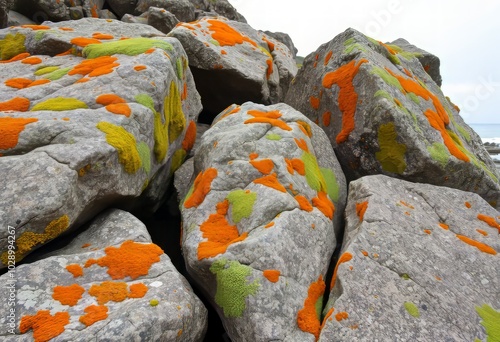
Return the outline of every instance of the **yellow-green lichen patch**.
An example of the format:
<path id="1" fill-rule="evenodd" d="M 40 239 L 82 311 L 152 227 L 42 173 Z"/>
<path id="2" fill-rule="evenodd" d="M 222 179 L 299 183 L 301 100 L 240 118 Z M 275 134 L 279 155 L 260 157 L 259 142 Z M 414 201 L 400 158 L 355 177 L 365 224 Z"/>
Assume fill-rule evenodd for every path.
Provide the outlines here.
<path id="1" fill-rule="evenodd" d="M 145 94 L 139 94 L 135 96 L 135 101 L 140 104 L 150 109 L 154 112 L 155 110 L 154 105 L 154 101 L 149 95 Z"/>
<path id="2" fill-rule="evenodd" d="M 67 67 L 62 69 L 56 70 L 46 75 L 45 78 L 50 80 L 53 81 L 58 80 L 64 76 L 72 69 L 71 67 Z"/>
<path id="3" fill-rule="evenodd" d="M 445 145 L 441 143 L 436 142 L 431 145 L 433 146 L 428 146 L 427 149 L 430 154 L 432 159 L 440 163 L 443 168 L 446 166 L 451 155 L 449 154 L 448 150 Z"/>
<path id="4" fill-rule="evenodd" d="M 168 42 L 160 40 L 148 38 L 131 38 L 129 39 L 116 41 L 99 44 L 91 44 L 86 46 L 83 50 L 83 56 L 91 59 L 103 56 L 109 56 L 117 54 L 122 54 L 132 56 L 141 54 L 152 48 L 159 48 L 168 51 L 173 51 L 173 46 Z"/>
<path id="5" fill-rule="evenodd" d="M 51 73 L 61 68 L 58 66 L 43 66 L 39 68 L 34 72 L 35 75 L 40 76 L 46 74 Z"/>
<path id="6" fill-rule="evenodd" d="M 409 92 L 405 95 L 411 99 L 409 100 L 411 100 L 418 105 L 420 104 L 420 98 L 412 92 Z"/>
<path id="7" fill-rule="evenodd" d="M 401 85 L 397 78 L 388 73 L 387 71 L 379 67 L 375 66 L 371 69 L 370 73 L 378 76 L 387 84 L 391 86 L 400 90 L 400 91 L 404 93 L 403 87 Z"/>
<path id="8" fill-rule="evenodd" d="M 406 168 L 405 155 L 407 147 L 403 144 L 397 142 L 397 134 L 394 123 L 391 122 L 386 124 L 381 125 L 378 130 L 378 140 L 380 151 L 376 153 L 376 158 L 380 163 L 383 170 L 394 173 L 401 174 L 405 171 Z"/>
<path id="9" fill-rule="evenodd" d="M 25 36 L 19 33 L 14 34 L 16 35 L 11 34 L 7 34 L 4 39 L 0 39 L 0 60 L 8 60 L 26 51 L 24 43 L 25 43 Z"/>
<path id="10" fill-rule="evenodd" d="M 257 198 L 257 193 L 246 190 L 240 190 L 242 189 L 233 191 L 228 194 L 227 198 L 231 205 L 231 209 L 232 217 L 233 222 L 237 224 L 244 218 L 249 217 L 253 211 L 253 207 L 255 202 Z"/>
<path id="11" fill-rule="evenodd" d="M 305 174 L 306 180 L 309 186 L 314 190 L 319 191 L 323 191 L 327 189 L 326 182 L 320 169 L 318 165 L 317 160 L 315 156 L 308 152 L 303 152 L 301 158 L 304 163 L 305 167 Z"/>
<path id="12" fill-rule="evenodd" d="M 37 30 L 37 32 L 36 32 L 34 37 L 36 41 L 40 41 L 45 35 L 47 31 L 48 30 Z"/>
<path id="13" fill-rule="evenodd" d="M 351 53 L 356 49 L 360 51 L 366 51 L 366 48 L 359 43 L 353 38 L 350 38 L 345 41 L 344 42 L 344 46 L 345 48 L 343 52 L 345 54 L 349 54 Z"/>
<path id="14" fill-rule="evenodd" d="M 151 152 L 149 147 L 145 142 L 141 142 L 137 144 L 137 151 L 138 151 L 142 166 L 147 175 L 149 175 L 151 168 L 151 156 L 150 158 Z"/>
<path id="15" fill-rule="evenodd" d="M 240 264 L 238 261 L 228 261 L 225 259 L 219 259 L 214 262 L 210 268 L 210 271 L 216 276 L 217 286 L 215 301 L 223 310 L 225 316 L 234 318 L 242 316 L 243 312 L 246 307 L 245 301 L 248 296 L 255 294 L 260 285 L 258 279 L 255 279 L 252 283 L 248 283 L 247 278 L 252 273 L 252 269 L 248 266 Z"/>
<path id="16" fill-rule="evenodd" d="M 182 79 L 183 77 L 183 68 L 182 61 L 179 57 L 176 61 L 176 67 L 177 75 L 178 79 Z"/>
<path id="17" fill-rule="evenodd" d="M 269 140 L 273 140 L 278 141 L 282 139 L 282 137 L 278 134 L 270 133 L 266 135 L 265 138 Z"/>
<path id="18" fill-rule="evenodd" d="M 390 101 L 394 100 L 393 99 L 391 95 L 386 91 L 382 89 L 381 89 L 376 92 L 375 91 L 374 97 L 381 97 L 386 99 Z"/>
<path id="19" fill-rule="evenodd" d="M 75 98 L 55 97 L 57 98 L 52 98 L 44 101 L 37 104 L 32 107 L 31 111 L 41 111 L 45 110 L 52 111 L 62 111 L 80 109 L 87 109 L 88 107 L 86 103 Z"/>
<path id="20" fill-rule="evenodd" d="M 154 140 L 155 144 L 153 149 L 157 162 L 162 162 L 164 159 L 167 153 L 169 145 L 168 140 L 168 121 L 164 110 L 164 116 L 157 112 L 154 107 L 154 100 L 149 95 L 145 94 L 139 94 L 135 96 L 135 100 L 140 104 L 148 108 L 153 112 L 154 118 Z"/>
<path id="21" fill-rule="evenodd" d="M 124 168 L 127 173 L 134 174 L 141 166 L 141 159 L 136 146 L 136 141 L 134 136 L 122 127 L 106 122 L 99 122 L 96 127 L 106 134 L 106 141 L 117 150 L 119 161 L 124 167 Z"/>
<path id="22" fill-rule="evenodd" d="M 184 161 L 187 154 L 185 150 L 181 148 L 177 150 L 176 150 L 172 156 L 171 160 L 170 173 L 172 174 L 181 166 Z"/>
<path id="23" fill-rule="evenodd" d="M 151 299 L 149 303 L 150 305 L 150 306 L 154 307 L 158 305 L 159 303 L 160 302 L 156 299 Z"/>
<path id="24" fill-rule="evenodd" d="M 420 317 L 420 313 L 418 308 L 414 303 L 410 302 L 405 302 L 404 305 L 405 308 L 408 313 L 412 316 L 416 318 L 418 318 Z"/>
<path id="25" fill-rule="evenodd" d="M 177 85 L 172 81 L 170 85 L 169 94 L 164 101 L 164 112 L 166 119 L 168 116 L 168 129 L 169 143 L 171 143 L 177 139 L 181 135 L 184 130 L 186 126 L 186 120 L 184 114 L 182 110 L 182 106 L 181 97 Z"/>
<path id="26" fill-rule="evenodd" d="M 326 190 L 331 200 L 335 202 L 337 202 L 339 198 L 339 185 L 336 179 L 336 177 L 333 171 L 327 168 L 322 168 L 320 167 L 321 174 L 322 174 L 326 184 Z"/>
<path id="27" fill-rule="evenodd" d="M 480 317 L 482 318 L 481 325 L 485 328 L 487 336 L 487 342 L 500 342 L 500 312 L 485 304 L 481 307 L 477 306 L 476 310 Z"/>
<path id="28" fill-rule="evenodd" d="M 454 124 L 456 128 L 459 132 L 462 137 L 466 139 L 466 141 L 470 143 L 471 141 L 471 137 L 469 133 L 465 128 L 455 123 Z M 451 115 L 450 117 L 452 117 Z"/>

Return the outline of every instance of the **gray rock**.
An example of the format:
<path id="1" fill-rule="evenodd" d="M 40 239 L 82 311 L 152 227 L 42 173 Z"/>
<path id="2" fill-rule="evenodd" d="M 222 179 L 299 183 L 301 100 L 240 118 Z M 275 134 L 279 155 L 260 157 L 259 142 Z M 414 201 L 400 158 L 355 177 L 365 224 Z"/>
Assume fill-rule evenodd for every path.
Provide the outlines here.
<path id="1" fill-rule="evenodd" d="M 73 6 L 75 7 L 70 7 L 68 8 L 71 20 L 77 20 L 81 19 L 85 17 L 84 11 L 82 6 Z"/>
<path id="2" fill-rule="evenodd" d="M 116 15 L 121 19 L 124 15 L 134 13 L 134 11 L 137 5 L 137 0 L 106 0 L 107 3 Z"/>
<path id="3" fill-rule="evenodd" d="M 83 51 L 84 57 L 69 55 L 59 56 L 35 55 L 0 65 L 0 130 L 3 137 L 0 143 L 0 187 L 3 191 L 0 197 L 0 255 L 5 262 L 7 225 L 15 226 L 17 233 L 18 260 L 63 233 L 75 230 L 108 205 L 137 210 L 143 207 L 152 212 L 161 204 L 174 171 L 179 167 L 192 147 L 195 134 L 195 122 L 202 107 L 182 47 L 176 39 L 163 37 L 120 40 L 119 27 L 124 35 L 137 28 L 137 35 L 155 30 L 147 26 L 95 19 L 84 19 L 79 21 L 52 24 L 45 34 L 53 42 L 80 44 L 91 37 L 102 39 L 103 43 L 89 45 Z M 26 44 L 26 49 L 35 53 L 37 48 L 48 49 L 37 41 L 37 32 L 27 28 L 16 28 L 2 32 L 3 38 L 21 52 L 23 37 Z M 94 22 L 94 31 L 84 30 L 84 22 Z M 72 39 L 76 34 L 87 35 L 83 38 Z M 103 22 L 111 25 L 109 30 L 105 29 Z M 89 32 L 100 32 L 96 36 Z"/>
<path id="4" fill-rule="evenodd" d="M 294 58 L 295 58 L 298 51 L 293 42 L 291 38 L 287 33 L 279 32 L 264 31 L 265 34 L 273 38 L 286 45 L 292 54 Z"/>
<path id="5" fill-rule="evenodd" d="M 62 341 L 99 341 L 110 340 L 133 341 L 202 341 L 207 327 L 207 311 L 188 283 L 177 271 L 166 254 L 152 242 L 145 226 L 132 215 L 123 211 L 112 209 L 103 213 L 93 220 L 89 228 L 73 239 L 69 245 L 34 263 L 22 265 L 0 277 L 1 284 L 15 284 L 16 289 L 15 314 L 16 318 L 12 328 L 8 325 L 9 303 L 6 299 L 0 306 L 0 334 L 2 341 L 26 341 L 41 340 Z M 2 286 L 0 293 L 3 299 L 9 298 L 9 288 Z M 103 318 L 97 315 L 104 311 Z M 16 333 L 11 335 L 10 328 Z M 90 315 L 93 309 L 95 316 Z"/>
<path id="6" fill-rule="evenodd" d="M 319 324 L 314 305 L 323 295 L 325 276 L 340 228 L 346 194 L 345 179 L 327 138 L 322 130 L 303 115 L 284 104 L 265 106 L 248 102 L 239 107 L 234 105 L 219 115 L 212 126 L 203 136 L 194 158 L 194 172 L 197 176 L 181 206 L 183 225 L 182 245 L 188 272 L 203 289 L 217 310 L 232 341 L 314 341 L 314 336 L 307 332 L 307 319 L 312 313 Z"/>
<path id="7" fill-rule="evenodd" d="M 203 15 L 211 15 L 208 13 L 215 13 L 228 19 L 245 23 L 247 22 L 245 18 L 226 0 L 188 0 L 193 4 L 196 9 L 206 13 Z"/>
<path id="8" fill-rule="evenodd" d="M 296 65 L 291 53 L 285 45 L 241 22 L 229 21 L 221 17 L 215 18 L 203 18 L 195 22 L 181 24 L 167 34 L 180 40 L 189 58 L 189 64 L 202 98 L 204 111 L 210 119 L 205 122 L 209 123 L 219 113 L 231 104 L 251 101 L 266 104 L 276 103 L 282 100 L 288 89 L 289 84 L 297 71 Z"/>
<path id="9" fill-rule="evenodd" d="M 117 16 L 112 12 L 109 10 L 105 9 L 103 10 L 98 10 L 98 17 L 104 19 L 109 19 L 118 20 Z"/>
<path id="10" fill-rule="evenodd" d="M 131 23 L 148 25 L 148 20 L 146 16 L 147 15 L 147 11 L 140 16 L 135 16 L 130 14 L 126 14 L 122 16 L 121 21 L 125 22 L 126 23 Z"/>
<path id="11" fill-rule="evenodd" d="M 147 11 L 151 7 L 163 8 L 171 13 L 175 15 L 178 20 L 184 22 L 190 22 L 195 20 L 195 9 L 193 5 L 187 0 L 138 0 L 136 10 L 137 13 L 143 13 Z"/>
<path id="12" fill-rule="evenodd" d="M 454 106 L 445 96 L 424 69 L 414 53 L 406 51 L 395 45 L 387 45 L 367 37 L 351 28 L 323 45 L 314 53 L 307 56 L 286 97 L 286 102 L 319 124 L 328 135 L 348 179 L 353 180 L 365 175 L 384 174 L 414 182 L 428 183 L 476 192 L 493 205 L 500 209 L 500 176 L 487 152 L 482 145 L 480 137 L 465 123 Z"/>
<path id="13" fill-rule="evenodd" d="M 102 9 L 104 4 L 104 0 L 83 0 L 83 2 L 82 6 L 84 10 L 85 16 L 91 18 L 100 18 L 99 14 L 101 9 Z"/>
<path id="14" fill-rule="evenodd" d="M 381 175 L 365 177 L 350 183 L 348 203 L 346 209 L 346 229 L 341 254 L 341 262 L 337 265 L 336 281 L 324 313 L 331 315 L 326 319 L 319 341 L 493 341 L 499 332 L 492 327 L 498 326 L 500 311 L 500 292 L 494 284 L 500 284 L 499 240 L 500 214 L 476 194 L 448 188 L 407 182 Z"/>
<path id="15" fill-rule="evenodd" d="M 147 23 L 151 26 L 166 34 L 170 32 L 179 22 L 175 15 L 168 11 L 162 8 L 150 7 L 147 12 Z"/>
<path id="16" fill-rule="evenodd" d="M 17 12 L 11 10 L 8 14 L 8 26 L 30 25 L 32 25 L 36 23 L 23 15 Z"/>

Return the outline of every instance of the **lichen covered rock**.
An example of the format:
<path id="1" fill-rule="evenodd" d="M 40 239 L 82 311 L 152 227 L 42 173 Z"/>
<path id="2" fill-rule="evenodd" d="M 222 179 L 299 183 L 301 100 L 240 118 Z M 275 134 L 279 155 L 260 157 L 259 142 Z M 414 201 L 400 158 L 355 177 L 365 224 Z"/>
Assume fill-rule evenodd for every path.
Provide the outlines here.
<path id="1" fill-rule="evenodd" d="M 0 307 L 1 320 L 0 335 L 3 341 L 86 341 L 90 340 L 157 341 L 202 341 L 207 327 L 207 311 L 201 302 L 194 294 L 189 284 L 177 271 L 168 258 L 158 246 L 152 243 L 146 228 L 138 219 L 123 211 L 112 209 L 98 216 L 86 231 L 74 238 L 69 245 L 36 262 L 20 266 L 0 277 L 1 284 L 16 285 L 15 316 L 10 324 L 8 302 L 4 301 Z M 0 291 L 2 298 L 9 298 L 9 288 L 3 285 Z"/>
<path id="2" fill-rule="evenodd" d="M 319 341 L 386 341 L 390 340 L 407 341 L 492 341 L 499 337 L 500 293 L 495 285 L 500 282 L 500 214 L 475 193 L 425 184 L 412 183 L 381 175 L 364 177 L 351 183 L 346 211 L 346 229 L 342 248 L 332 284 L 329 301 L 324 311 L 324 324 Z"/>
<path id="3" fill-rule="evenodd" d="M 346 177 L 351 180 L 365 175 L 382 174 L 411 181 L 435 184 L 478 193 L 494 206 L 500 207 L 500 176 L 478 135 L 464 123 L 456 108 L 443 94 L 419 60 L 420 52 L 408 51 L 398 45 L 384 44 L 349 28 L 306 58 L 286 97 L 286 102 L 319 124 L 326 132 L 346 173 Z"/>
<path id="4" fill-rule="evenodd" d="M 325 135 L 321 129 L 301 114 L 284 104 L 265 106 L 248 102 L 240 106 L 232 105 L 219 115 L 212 126 L 203 136 L 194 156 L 195 179 L 181 204 L 183 223 L 182 245 L 188 271 L 194 279 L 206 292 L 218 311 L 228 333 L 233 341 L 262 341 L 279 340 L 312 341 L 319 332 L 319 314 L 316 309 L 321 307 L 322 296 L 325 288 L 324 279 L 339 231 L 346 194 L 345 178 Z"/>
<path id="5" fill-rule="evenodd" d="M 84 37 L 69 39 L 75 46 L 90 41 L 82 50 L 83 57 L 78 56 L 78 49 L 71 50 L 77 54 L 65 54 L 56 56 L 32 55 L 26 51 L 25 41 L 33 38 L 30 28 L 16 28 L 2 32 L 4 48 L 2 58 L 9 60 L 0 65 L 0 158 L 0 187 L 4 189 L 0 201 L 0 255 L 3 262 L 7 246 L 6 237 L 8 224 L 16 228 L 17 257 L 19 262 L 28 253 L 63 233 L 75 229 L 105 207 L 118 203 L 123 207 L 134 208 L 144 205 L 153 210 L 159 206 L 173 172 L 178 168 L 193 145 L 196 133 L 195 122 L 201 106 L 183 49 L 177 40 L 170 38 L 132 38 L 120 40 L 103 30 L 94 34 L 94 38 Z M 73 31 L 69 22 L 54 24 L 60 36 Z M 95 19 L 96 27 L 107 22 Z"/>

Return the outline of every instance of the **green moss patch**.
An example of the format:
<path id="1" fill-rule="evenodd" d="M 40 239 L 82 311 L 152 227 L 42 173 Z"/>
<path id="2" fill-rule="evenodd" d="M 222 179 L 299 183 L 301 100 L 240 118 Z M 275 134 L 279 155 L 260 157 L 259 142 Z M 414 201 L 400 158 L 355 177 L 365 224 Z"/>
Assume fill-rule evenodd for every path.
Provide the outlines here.
<path id="1" fill-rule="evenodd" d="M 83 49 L 83 56 L 90 59 L 102 56 L 108 56 L 116 54 L 122 54 L 132 56 L 141 54 L 152 48 L 159 48 L 168 51 L 173 51 L 173 46 L 168 42 L 160 40 L 148 38 L 130 38 L 130 39 L 114 41 L 100 44 L 90 44 Z"/>
<path id="2" fill-rule="evenodd" d="M 308 152 L 304 152 L 301 157 L 302 161 L 304 162 L 305 168 L 305 174 L 306 180 L 308 184 L 313 190 L 320 191 L 326 191 L 327 188 L 325 180 L 317 162 L 317 160 L 315 156 Z"/>
<path id="3" fill-rule="evenodd" d="M 431 145 L 433 146 L 428 146 L 427 149 L 430 154 L 432 159 L 440 163 L 443 168 L 446 166 L 450 157 L 450 152 L 449 154 L 448 150 L 445 145 L 441 143 L 436 142 Z"/>
<path id="4" fill-rule="evenodd" d="M 335 173 L 331 170 L 327 168 L 320 168 L 321 174 L 322 174 L 326 184 L 327 193 L 332 201 L 337 202 L 339 198 L 339 185 L 336 179 Z"/>
<path id="5" fill-rule="evenodd" d="M 371 69 L 370 73 L 378 76 L 382 78 L 385 83 L 393 87 L 398 89 L 404 93 L 403 88 L 397 78 L 396 78 L 390 74 L 385 70 L 379 67 L 375 66 Z"/>
<path id="6" fill-rule="evenodd" d="M 265 138 L 269 140 L 274 140 L 278 141 L 282 139 L 282 137 L 278 134 L 270 133 L 266 135 Z"/>
<path id="7" fill-rule="evenodd" d="M 233 222 L 237 224 L 244 218 L 249 217 L 252 213 L 254 204 L 257 198 L 257 193 L 249 191 L 239 190 L 235 190 L 228 194 L 227 198 L 231 205 L 232 218 Z"/>
<path id="8" fill-rule="evenodd" d="M 480 317 L 482 318 L 481 325 L 485 328 L 487 336 L 487 342 L 500 342 L 500 311 L 497 311 L 488 305 L 484 303 L 482 307 L 477 306 L 476 310 Z"/>
<path id="9" fill-rule="evenodd" d="M 7 34 L 4 39 L 0 39 L 0 60 L 8 60 L 26 51 L 25 44 L 24 46 L 25 40 L 25 36 L 19 33 L 14 34 L 16 35 L 11 34 Z"/>
<path id="10" fill-rule="evenodd" d="M 57 80 L 61 78 L 67 74 L 72 68 L 71 67 L 67 67 L 62 69 L 56 70 L 46 75 L 45 78 L 50 80 L 53 81 Z"/>
<path id="11" fill-rule="evenodd" d="M 137 151 L 138 151 L 142 166 L 145 171 L 147 175 L 149 175 L 151 168 L 151 152 L 149 147 L 147 143 L 143 142 L 141 142 L 137 144 Z"/>
<path id="12" fill-rule="evenodd" d="M 416 318 L 418 318 L 420 317 L 420 313 L 418 308 L 414 303 L 410 302 L 405 302 L 404 305 L 405 308 L 408 313 L 412 316 Z"/>
<path id="13" fill-rule="evenodd" d="M 394 173 L 401 174 L 405 171 L 406 168 L 405 155 L 407 147 L 403 144 L 397 142 L 397 134 L 394 123 L 392 122 L 381 125 L 378 130 L 378 142 L 380 147 L 380 151 L 376 153 L 376 158 L 380 163 L 383 170 Z"/>
<path id="14" fill-rule="evenodd" d="M 55 71 L 60 69 L 60 67 L 58 66 L 40 66 L 33 74 L 39 76 L 54 72 Z"/>

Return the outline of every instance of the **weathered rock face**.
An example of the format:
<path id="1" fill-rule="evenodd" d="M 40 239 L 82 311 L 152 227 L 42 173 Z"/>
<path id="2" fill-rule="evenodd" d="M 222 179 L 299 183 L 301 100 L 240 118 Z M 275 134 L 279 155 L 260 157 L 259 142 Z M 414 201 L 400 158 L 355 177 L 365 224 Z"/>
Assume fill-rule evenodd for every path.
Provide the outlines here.
<path id="1" fill-rule="evenodd" d="M 321 327 L 315 304 L 320 307 L 325 286 L 324 277 L 335 246 L 346 195 L 345 180 L 328 140 L 321 129 L 301 114 L 284 104 L 265 106 L 246 102 L 241 107 L 233 105 L 218 116 L 212 126 L 203 136 L 194 158 L 196 179 L 181 205 L 183 221 L 183 249 L 188 271 L 199 285 L 204 289 L 218 311 L 228 333 L 233 341 L 269 341 L 273 340 L 314 341 Z"/>
<path id="2" fill-rule="evenodd" d="M 228 0 L 219 0 L 215 1 L 211 0 L 189 0 L 194 6 L 198 13 L 198 16 L 203 16 L 206 14 L 215 13 L 220 15 L 231 20 L 237 21 L 245 23 L 247 22 L 245 18 L 230 4 Z"/>
<path id="3" fill-rule="evenodd" d="M 294 58 L 295 58 L 298 51 L 293 42 L 291 38 L 287 33 L 279 32 L 264 31 L 265 34 L 272 37 L 273 38 L 286 45 Z"/>
<path id="4" fill-rule="evenodd" d="M 440 89 L 427 73 L 412 52 L 405 51 L 396 45 L 387 45 L 373 40 L 350 28 L 306 58 L 286 97 L 286 102 L 318 123 L 327 133 L 348 179 L 356 179 L 364 175 L 383 174 L 412 181 L 441 185 L 478 193 L 494 206 L 500 207 L 500 194 L 499 175 L 490 157 L 484 148 L 478 135 L 464 123 L 457 110 L 444 96 Z"/>
<path id="5" fill-rule="evenodd" d="M 327 316 L 319 341 L 473 341 L 477 339 L 492 341 L 498 336 L 500 293 L 496 284 L 500 283 L 500 214 L 476 194 L 443 187 L 412 183 L 380 175 L 365 177 L 350 183 L 346 217 L 347 223 L 341 255 L 336 270 L 336 281 L 327 306 L 324 311 Z"/>
<path id="6" fill-rule="evenodd" d="M 191 70 L 195 79 L 197 88 L 201 95 L 204 109 L 209 122 L 228 105 L 250 101 L 266 104 L 276 103 L 282 100 L 287 91 L 290 82 L 297 72 L 297 68 L 292 55 L 285 45 L 243 23 L 227 20 L 219 16 L 218 18 L 203 18 L 193 23 L 183 23 L 170 32 L 169 36 L 179 39 L 187 53 Z"/>
<path id="7" fill-rule="evenodd" d="M 8 24 L 7 26 L 29 25 L 31 25 L 36 24 L 36 23 L 28 18 L 21 14 L 11 10 L 8 14 Z"/>
<path id="8" fill-rule="evenodd" d="M 193 5 L 187 0 L 138 0 L 136 10 L 137 13 L 143 13 L 147 11 L 151 7 L 155 7 L 162 8 L 170 12 L 175 15 L 178 20 L 184 22 L 190 22 L 195 20 L 195 9 Z"/>
<path id="9" fill-rule="evenodd" d="M 138 25 L 109 22 L 113 30 L 105 31 L 106 20 L 87 20 L 13 29 L 1 32 L 2 58 L 9 60 L 0 65 L 0 154 L 0 186 L 2 193 L 0 200 L 0 259 L 5 262 L 7 224 L 16 227 L 17 260 L 59 235 L 79 226 L 105 207 L 115 205 L 130 208 L 144 205 L 152 209 L 160 205 L 173 171 L 177 169 L 192 146 L 196 132 L 195 121 L 201 107 L 184 52 L 178 41 L 171 38 L 132 38 L 125 40 L 116 40 L 121 35 L 109 33 L 122 27 L 124 34 Z M 83 49 L 83 57 L 65 53 L 54 57 L 37 54 L 37 49 L 46 50 L 43 41 L 54 48 L 53 52 L 72 46 L 71 50 L 78 54 Z M 82 21 L 95 28 L 95 35 L 83 30 Z M 71 38 L 78 33 L 85 36 Z M 89 42 L 98 43 L 82 47 Z"/>
<path id="10" fill-rule="evenodd" d="M 0 277 L 1 283 L 6 285 L 15 284 L 17 291 L 14 324 L 10 327 L 8 300 L 3 301 L 0 307 L 1 321 L 0 334 L 2 341 L 91 341 L 115 340 L 128 341 L 202 341 L 207 327 L 207 311 L 201 302 L 194 294 L 189 284 L 177 271 L 168 258 L 159 247 L 152 243 L 145 226 L 136 218 L 125 212 L 113 209 L 98 216 L 86 231 L 77 236 L 68 246 L 54 253 L 49 257 L 31 264 L 22 265 Z M 9 298 L 9 287 L 2 286 L 0 293 L 3 299 Z M 15 336 L 8 332 L 13 329 Z"/>

